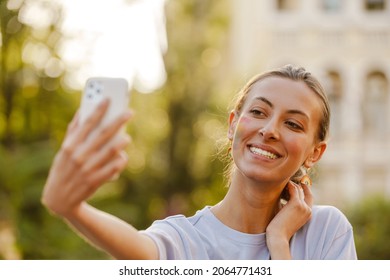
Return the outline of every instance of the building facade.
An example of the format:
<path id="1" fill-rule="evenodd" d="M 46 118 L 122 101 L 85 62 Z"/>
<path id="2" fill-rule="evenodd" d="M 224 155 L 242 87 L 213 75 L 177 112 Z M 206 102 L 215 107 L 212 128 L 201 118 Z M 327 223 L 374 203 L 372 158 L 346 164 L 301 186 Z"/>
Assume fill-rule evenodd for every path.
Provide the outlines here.
<path id="1" fill-rule="evenodd" d="M 318 77 L 326 88 L 332 108 L 331 131 L 328 149 L 317 167 L 314 188 L 317 203 L 330 203 L 340 206 L 357 201 L 371 195 L 390 196 L 390 0 L 231 0 L 232 6 L 230 69 L 234 69 L 232 75 L 244 75 L 248 77 L 268 69 L 288 64 L 294 64 L 303 66 Z"/>

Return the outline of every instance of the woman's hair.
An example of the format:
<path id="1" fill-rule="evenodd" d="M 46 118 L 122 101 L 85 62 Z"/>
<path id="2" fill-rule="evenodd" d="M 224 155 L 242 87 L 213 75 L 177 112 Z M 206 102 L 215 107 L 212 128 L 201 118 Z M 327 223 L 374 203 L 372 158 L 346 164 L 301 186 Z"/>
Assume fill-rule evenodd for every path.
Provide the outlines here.
<path id="1" fill-rule="evenodd" d="M 322 105 L 322 114 L 317 133 L 317 141 L 323 141 L 327 139 L 329 131 L 330 115 L 330 109 L 329 102 L 323 87 L 317 79 L 302 67 L 297 67 L 290 65 L 286 65 L 286 66 L 254 76 L 241 90 L 237 95 L 233 110 L 237 113 L 240 114 L 248 95 L 254 84 L 267 78 L 274 77 L 279 77 L 289 79 L 293 81 L 302 81 L 320 98 Z M 296 182 L 298 182 L 302 176 L 306 174 L 306 171 L 302 166 L 294 175 L 291 179 Z M 234 165 L 232 160 L 230 157 L 228 166 L 226 168 L 225 175 L 230 178 Z"/>

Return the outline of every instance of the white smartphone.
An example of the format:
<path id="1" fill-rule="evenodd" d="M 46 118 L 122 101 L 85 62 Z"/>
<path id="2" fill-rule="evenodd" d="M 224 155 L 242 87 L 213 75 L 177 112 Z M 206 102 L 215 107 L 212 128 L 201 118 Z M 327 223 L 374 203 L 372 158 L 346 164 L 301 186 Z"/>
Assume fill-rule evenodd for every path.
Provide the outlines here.
<path id="1" fill-rule="evenodd" d="M 99 127 L 104 126 L 113 121 L 117 117 L 128 109 L 130 95 L 127 80 L 122 78 L 94 77 L 87 79 L 82 96 L 80 108 L 80 122 L 84 122 L 88 117 L 96 108 L 99 103 L 105 98 L 110 99 L 110 103 L 103 119 L 100 123 Z"/>

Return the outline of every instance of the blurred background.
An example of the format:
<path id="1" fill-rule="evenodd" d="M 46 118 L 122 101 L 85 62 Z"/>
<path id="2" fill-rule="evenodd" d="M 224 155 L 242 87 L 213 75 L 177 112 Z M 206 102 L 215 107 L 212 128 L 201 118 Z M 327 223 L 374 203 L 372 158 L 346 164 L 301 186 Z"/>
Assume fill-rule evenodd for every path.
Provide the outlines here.
<path id="1" fill-rule="evenodd" d="M 131 86 L 131 106 L 137 113 L 127 129 L 134 140 L 128 151 L 130 159 L 128 167 L 117 181 L 106 184 L 93 196 L 90 203 L 129 222 L 139 229 L 147 228 L 153 220 L 177 213 L 192 215 L 196 210 L 218 202 L 226 193 L 226 181 L 223 176 L 224 163 L 218 158 L 218 150 L 226 136 L 227 120 L 232 98 L 251 76 L 260 72 L 290 63 L 304 66 L 321 80 L 328 92 L 332 108 L 331 137 L 326 155 L 316 168 L 313 188 L 317 203 L 335 205 L 345 213 L 354 227 L 359 259 L 390 259 L 390 245 L 387 241 L 390 229 L 390 0 L 188 0 L 184 1 L 162 0 L 0 0 L 0 259 L 110 259 L 108 255 L 90 246 L 60 220 L 50 215 L 40 204 L 40 197 L 53 157 L 60 146 L 68 123 L 77 109 L 84 82 L 88 77 L 97 75 L 125 77 Z"/>

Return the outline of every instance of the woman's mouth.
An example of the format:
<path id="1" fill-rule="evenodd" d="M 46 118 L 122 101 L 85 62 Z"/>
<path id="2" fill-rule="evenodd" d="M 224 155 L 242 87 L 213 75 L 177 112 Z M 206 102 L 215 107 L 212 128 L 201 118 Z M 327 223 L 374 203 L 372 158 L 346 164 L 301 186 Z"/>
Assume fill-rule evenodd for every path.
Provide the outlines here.
<path id="1" fill-rule="evenodd" d="M 249 149 L 251 152 L 257 155 L 260 155 L 270 159 L 276 159 L 280 157 L 280 156 L 276 154 L 269 151 L 264 150 L 258 147 L 252 146 L 250 146 Z"/>

